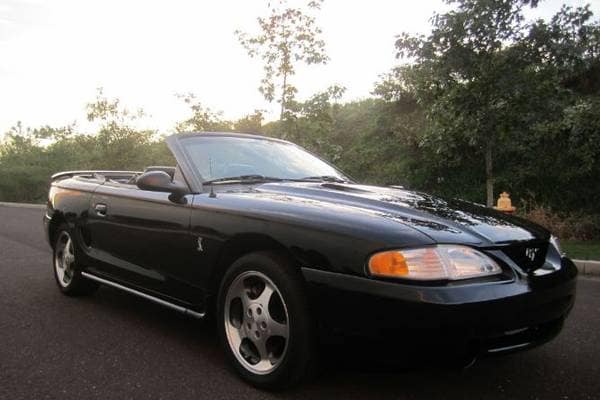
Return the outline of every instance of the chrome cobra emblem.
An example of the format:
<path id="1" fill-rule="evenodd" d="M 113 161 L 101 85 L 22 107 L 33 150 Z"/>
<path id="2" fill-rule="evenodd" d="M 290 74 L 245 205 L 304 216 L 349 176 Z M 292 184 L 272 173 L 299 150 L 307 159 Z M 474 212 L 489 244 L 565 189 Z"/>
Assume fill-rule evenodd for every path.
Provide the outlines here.
<path id="1" fill-rule="evenodd" d="M 525 254 L 527 258 L 528 258 L 532 261 L 534 261 L 537 253 L 539 249 L 537 248 L 526 248 Z"/>

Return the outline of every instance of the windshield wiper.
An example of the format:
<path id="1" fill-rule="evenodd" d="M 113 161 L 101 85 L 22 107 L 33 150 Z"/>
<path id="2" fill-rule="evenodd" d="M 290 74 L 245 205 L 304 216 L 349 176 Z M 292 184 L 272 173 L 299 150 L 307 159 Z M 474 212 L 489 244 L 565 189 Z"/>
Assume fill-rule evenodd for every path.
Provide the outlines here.
<path id="1" fill-rule="evenodd" d="M 252 183 L 274 181 L 272 182 L 289 181 L 304 182 L 308 181 L 344 183 L 349 182 L 339 177 L 329 175 L 317 176 L 312 176 L 301 178 L 281 178 L 261 175 L 259 174 L 250 174 L 244 175 L 218 178 L 202 182 L 203 185 L 235 183 Z"/>
<path id="2" fill-rule="evenodd" d="M 313 176 L 305 177 L 297 180 L 318 181 L 333 182 L 340 183 L 344 183 L 348 182 L 348 181 L 336 176 L 327 175 L 324 175 L 320 176 Z"/>
<path id="3" fill-rule="evenodd" d="M 228 183 L 249 183 L 271 181 L 282 181 L 282 178 L 272 177 L 262 175 L 258 174 L 250 174 L 248 175 L 243 175 L 230 177 L 226 177 L 218 178 L 207 181 L 202 182 L 203 185 L 211 184 Z"/>

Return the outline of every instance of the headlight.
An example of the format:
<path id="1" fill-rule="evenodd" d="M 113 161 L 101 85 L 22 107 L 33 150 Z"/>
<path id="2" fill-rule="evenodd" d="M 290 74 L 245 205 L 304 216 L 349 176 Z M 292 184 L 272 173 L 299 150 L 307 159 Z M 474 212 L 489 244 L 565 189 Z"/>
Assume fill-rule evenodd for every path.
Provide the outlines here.
<path id="1" fill-rule="evenodd" d="M 552 235 L 550 239 L 550 243 L 554 246 L 558 253 L 559 253 L 562 257 L 563 253 L 560 247 L 560 243 L 559 240 L 556 236 Z"/>
<path id="2" fill-rule="evenodd" d="M 390 251 L 386 251 L 374 254 L 369 260 L 368 267 L 371 274 L 376 276 L 420 280 L 455 280 L 492 275 L 501 273 L 502 271 L 498 264 L 485 254 L 466 246 L 444 245 L 440 245 L 433 247 L 428 247 Z"/>

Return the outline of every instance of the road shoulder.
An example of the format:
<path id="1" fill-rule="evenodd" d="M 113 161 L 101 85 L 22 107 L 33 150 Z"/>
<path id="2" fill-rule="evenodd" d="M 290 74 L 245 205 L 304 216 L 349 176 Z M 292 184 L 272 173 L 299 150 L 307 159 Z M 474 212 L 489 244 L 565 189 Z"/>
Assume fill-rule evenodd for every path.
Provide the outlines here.
<path id="1" fill-rule="evenodd" d="M 42 209 L 46 207 L 46 205 L 45 204 L 25 203 L 2 202 L 0 202 L 0 206 L 18 208 L 27 208 Z"/>

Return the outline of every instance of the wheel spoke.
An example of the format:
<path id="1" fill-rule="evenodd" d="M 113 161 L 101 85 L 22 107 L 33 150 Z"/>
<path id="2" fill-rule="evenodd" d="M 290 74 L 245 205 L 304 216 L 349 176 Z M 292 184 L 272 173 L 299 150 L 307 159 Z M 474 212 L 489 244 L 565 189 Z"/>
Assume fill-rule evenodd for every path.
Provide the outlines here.
<path id="1" fill-rule="evenodd" d="M 240 300 L 241 298 L 242 305 L 244 312 L 244 317 L 245 321 L 248 318 L 247 311 L 251 303 L 251 300 L 246 289 L 243 289 L 241 293 L 240 294 Z"/>
<path id="2" fill-rule="evenodd" d="M 60 254 L 57 254 L 57 258 L 55 263 L 57 268 L 57 270 L 63 270 L 65 269 L 64 260 L 64 252 Z"/>
<path id="3" fill-rule="evenodd" d="M 274 319 L 270 318 L 267 324 L 269 336 L 279 336 L 284 338 L 287 340 L 289 332 L 287 324 L 283 324 L 274 320 Z"/>
<path id="4" fill-rule="evenodd" d="M 69 238 L 66 244 L 65 245 L 64 256 L 66 264 L 70 267 L 70 266 L 73 262 L 75 257 L 74 255 L 73 248 L 73 244 L 71 239 Z"/>
<path id="5" fill-rule="evenodd" d="M 71 238 L 69 238 L 66 243 L 65 246 L 65 254 L 70 257 L 74 256 L 73 255 L 73 246 Z"/>
<path id="6" fill-rule="evenodd" d="M 262 292 L 259 296 L 256 301 L 260 304 L 265 308 L 268 308 L 268 305 L 271 297 L 274 292 L 274 290 L 270 285 L 269 283 L 265 282 L 265 286 Z"/>
<path id="7" fill-rule="evenodd" d="M 269 356 L 266 346 L 266 340 L 264 340 L 262 336 L 260 339 L 253 338 L 252 340 L 258 351 L 260 356 L 261 360 L 266 360 L 270 357 Z"/>
<path id="8" fill-rule="evenodd" d="M 247 328 L 244 324 L 246 323 L 244 323 L 238 330 L 240 341 L 244 339 L 249 337 L 249 333 Z"/>
<path id="9" fill-rule="evenodd" d="M 240 298 L 242 302 L 243 309 L 246 310 L 249 304 L 250 300 L 248 296 L 246 288 L 244 286 L 243 281 L 240 280 L 233 283 L 228 292 L 232 294 L 232 296 L 231 300 L 232 300 L 236 297 Z"/>

